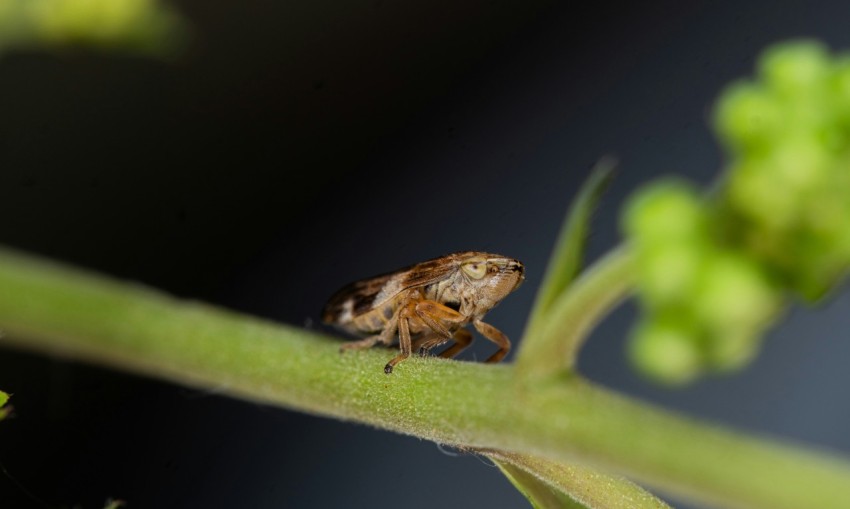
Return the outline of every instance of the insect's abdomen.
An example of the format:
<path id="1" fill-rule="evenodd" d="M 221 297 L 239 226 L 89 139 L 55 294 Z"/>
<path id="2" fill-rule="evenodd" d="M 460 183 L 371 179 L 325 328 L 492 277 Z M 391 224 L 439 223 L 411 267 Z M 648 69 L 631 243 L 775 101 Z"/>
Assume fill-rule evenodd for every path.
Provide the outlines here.
<path id="1" fill-rule="evenodd" d="M 354 316 L 349 326 L 345 327 L 352 332 L 367 333 L 376 333 L 382 331 L 385 327 L 387 323 L 393 315 L 394 311 L 393 301 L 390 301 L 368 312 Z"/>
<path id="2" fill-rule="evenodd" d="M 395 311 L 393 300 L 366 311 L 358 310 L 353 296 L 333 303 L 326 308 L 323 314 L 323 321 L 341 328 L 351 333 L 359 333 L 364 334 L 381 332 Z"/>
<path id="3" fill-rule="evenodd" d="M 334 324 L 352 333 L 369 334 L 374 334 L 383 330 L 389 320 L 393 315 L 393 308 L 391 303 L 387 303 L 380 307 L 364 313 L 348 316 L 346 321 L 338 320 Z"/>

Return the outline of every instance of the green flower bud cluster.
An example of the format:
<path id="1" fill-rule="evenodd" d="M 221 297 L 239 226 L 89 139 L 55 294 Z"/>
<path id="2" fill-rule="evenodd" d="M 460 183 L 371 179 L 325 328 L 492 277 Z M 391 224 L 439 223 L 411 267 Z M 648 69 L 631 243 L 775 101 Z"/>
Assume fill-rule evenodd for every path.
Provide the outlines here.
<path id="1" fill-rule="evenodd" d="M 624 214 L 624 228 L 636 254 L 637 289 L 644 312 L 630 345 L 633 362 L 646 373 L 663 381 L 682 384 L 707 371 L 734 369 L 747 363 L 757 350 L 761 336 L 781 310 L 789 292 L 814 302 L 835 286 L 850 269 L 850 56 L 831 57 L 823 45 L 805 40 L 771 47 L 760 59 L 757 80 L 735 83 L 721 96 L 716 109 L 715 126 L 731 158 L 721 184 L 708 196 L 702 196 L 687 182 L 668 180 L 649 186 L 633 197 Z"/>
<path id="2" fill-rule="evenodd" d="M 733 241 L 742 244 L 783 280 L 783 285 L 810 302 L 819 299 L 845 275 L 850 267 L 850 54 L 831 58 L 826 47 L 816 42 L 807 41 L 783 44 L 769 49 L 759 61 L 759 81 L 734 84 L 721 98 L 716 109 L 716 129 L 732 157 L 723 190 L 724 206 L 729 216 L 728 233 Z"/>
<path id="3" fill-rule="evenodd" d="M 753 357 L 764 329 L 779 310 L 779 288 L 764 269 L 744 251 L 718 242 L 712 203 L 700 197 L 694 187 L 682 181 L 666 180 L 646 188 L 629 203 L 624 219 L 624 226 L 635 253 L 638 288 L 644 315 L 635 329 L 630 347 L 633 362 L 648 375 L 667 383 L 682 383 L 690 381 L 705 371 L 731 369 L 741 366 Z"/>

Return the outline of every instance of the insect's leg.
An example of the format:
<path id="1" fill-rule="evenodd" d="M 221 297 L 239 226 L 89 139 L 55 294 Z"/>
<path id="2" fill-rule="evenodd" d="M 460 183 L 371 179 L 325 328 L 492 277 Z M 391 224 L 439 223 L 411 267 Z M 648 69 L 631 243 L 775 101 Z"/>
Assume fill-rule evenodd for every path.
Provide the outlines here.
<path id="1" fill-rule="evenodd" d="M 452 322 L 459 322 L 464 320 L 463 315 L 452 309 L 437 302 L 428 300 L 418 301 L 414 309 L 416 316 L 422 320 L 429 328 L 442 337 L 444 342 L 452 338 L 452 332 L 445 326 L 441 322 L 441 320 Z"/>
<path id="2" fill-rule="evenodd" d="M 467 329 L 458 329 L 453 336 L 455 343 L 451 346 L 439 354 L 439 357 L 444 358 L 452 358 L 456 356 L 468 347 L 473 342 L 473 336 Z"/>
<path id="3" fill-rule="evenodd" d="M 366 349 L 374 346 L 377 342 L 381 340 L 381 335 L 374 335 L 362 339 L 345 343 L 340 346 L 340 352 L 343 352 L 347 350 L 357 350 Z"/>
<path id="4" fill-rule="evenodd" d="M 393 315 L 390 319 L 385 325 L 383 330 L 379 336 L 381 342 L 386 345 L 392 345 L 398 326 L 399 318 L 401 311 L 399 308 Z"/>
<path id="5" fill-rule="evenodd" d="M 395 365 L 410 356 L 412 348 L 411 334 L 409 328 L 409 313 L 408 308 L 404 308 L 400 313 L 400 316 L 398 320 L 398 325 L 399 341 L 401 353 L 386 364 L 384 370 L 386 374 L 391 374 Z"/>
<path id="6" fill-rule="evenodd" d="M 448 342 L 450 340 L 443 336 L 435 333 L 431 334 L 418 340 L 414 346 L 414 350 L 418 350 L 420 356 L 427 356 L 430 352 L 433 349 Z"/>
<path id="7" fill-rule="evenodd" d="M 390 320 L 386 324 L 383 331 L 379 334 L 373 335 L 356 341 L 352 341 L 344 344 L 339 348 L 342 353 L 346 350 L 359 350 L 369 348 L 380 342 L 386 345 L 392 344 L 397 328 L 399 312 L 396 312 Z"/>
<path id="8" fill-rule="evenodd" d="M 466 319 L 461 313 L 438 302 L 431 300 L 422 300 L 417 303 L 415 309 L 417 315 L 421 317 L 424 314 L 434 318 L 456 323 L 462 322 Z"/>
<path id="9" fill-rule="evenodd" d="M 511 348 L 511 344 L 506 335 L 493 326 L 483 322 L 480 320 L 475 320 L 473 323 L 475 328 L 486 338 L 495 343 L 500 349 L 484 361 L 488 363 L 493 363 L 501 361 L 509 352 Z"/>
<path id="10" fill-rule="evenodd" d="M 431 345 L 437 340 L 441 341 L 440 342 L 444 341 L 441 337 L 433 333 L 428 334 L 423 334 L 413 342 L 412 351 L 418 351 L 420 356 L 424 356 L 428 354 L 428 351 L 436 345 Z"/>

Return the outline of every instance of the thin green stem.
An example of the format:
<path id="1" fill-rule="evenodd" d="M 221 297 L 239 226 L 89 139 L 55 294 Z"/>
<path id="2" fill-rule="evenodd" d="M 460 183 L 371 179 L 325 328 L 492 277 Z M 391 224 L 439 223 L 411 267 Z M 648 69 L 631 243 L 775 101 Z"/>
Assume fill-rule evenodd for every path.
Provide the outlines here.
<path id="1" fill-rule="evenodd" d="M 0 341 L 14 347 L 61 353 L 74 358 L 307 412 L 360 422 L 446 444 L 521 453 L 608 470 L 685 497 L 735 508 L 797 509 L 801 507 L 844 508 L 850 498 L 850 463 L 796 447 L 747 437 L 693 421 L 596 387 L 575 376 L 532 384 L 518 383 L 514 368 L 430 359 L 409 359 L 388 376 L 381 370 L 391 353 L 376 350 L 339 355 L 338 342 L 315 332 L 279 325 L 197 303 L 181 301 L 145 287 L 127 284 L 5 251 L 0 253 Z"/>
<path id="2" fill-rule="evenodd" d="M 621 246 L 600 260 L 582 274 L 571 286 L 554 301 L 540 326 L 530 328 L 522 341 L 517 360 L 517 369 L 522 377 L 530 379 L 546 378 L 572 372 L 579 350 L 595 325 L 628 295 L 634 286 L 631 253 L 627 246 Z"/>

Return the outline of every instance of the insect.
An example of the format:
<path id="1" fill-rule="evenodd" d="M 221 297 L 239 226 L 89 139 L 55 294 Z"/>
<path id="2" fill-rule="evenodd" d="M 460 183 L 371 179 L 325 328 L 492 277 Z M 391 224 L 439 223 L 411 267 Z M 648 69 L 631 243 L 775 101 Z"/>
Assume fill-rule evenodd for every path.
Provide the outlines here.
<path id="1" fill-rule="evenodd" d="M 472 334 L 463 327 L 471 323 L 476 330 L 499 347 L 485 362 L 499 362 L 510 351 L 511 345 L 508 337 L 496 328 L 482 321 L 485 314 L 509 294 L 518 288 L 524 279 L 524 265 L 515 259 L 484 252 L 468 251 L 448 255 L 430 260 L 387 274 L 349 284 L 333 295 L 325 306 L 322 317 L 323 321 L 355 334 L 369 334 L 365 338 L 344 344 L 340 350 L 357 350 L 371 347 L 378 343 L 390 345 L 398 333 L 400 353 L 386 364 L 384 371 L 389 375 L 398 363 L 409 357 L 414 350 L 425 356 L 434 348 L 453 340 L 454 344 L 438 355 L 444 358 L 453 358 L 472 343 Z"/>

